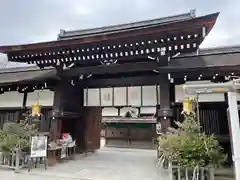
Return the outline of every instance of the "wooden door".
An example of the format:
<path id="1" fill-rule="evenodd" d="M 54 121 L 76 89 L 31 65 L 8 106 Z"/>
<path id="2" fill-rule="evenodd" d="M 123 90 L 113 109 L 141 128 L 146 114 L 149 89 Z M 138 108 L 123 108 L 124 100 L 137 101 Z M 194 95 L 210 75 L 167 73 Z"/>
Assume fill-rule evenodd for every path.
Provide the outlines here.
<path id="1" fill-rule="evenodd" d="M 87 108 L 86 108 L 84 120 L 85 120 L 85 136 L 86 150 L 89 151 L 95 150 L 100 148 L 100 137 L 101 127 L 102 111 L 101 107 L 89 107 Z"/>

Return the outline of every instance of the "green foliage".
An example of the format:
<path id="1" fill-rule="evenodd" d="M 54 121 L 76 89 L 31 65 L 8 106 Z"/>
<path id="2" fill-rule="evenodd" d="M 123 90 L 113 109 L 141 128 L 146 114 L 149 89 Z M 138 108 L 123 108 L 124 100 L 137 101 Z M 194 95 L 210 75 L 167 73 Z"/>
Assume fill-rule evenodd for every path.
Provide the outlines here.
<path id="1" fill-rule="evenodd" d="M 221 165 L 226 159 L 226 155 L 222 153 L 222 149 L 214 135 L 208 135 L 200 132 L 200 128 L 195 118 L 195 114 L 191 113 L 190 115 L 184 114 L 185 118 L 184 123 L 176 122 L 176 125 L 179 127 L 176 129 L 169 129 L 168 133 L 158 138 L 159 147 L 165 158 L 169 160 L 177 163 L 177 165 L 184 167 L 194 167 L 199 166 L 203 167 Z"/>
<path id="2" fill-rule="evenodd" d="M 34 125 L 30 125 L 20 122 L 22 123 L 18 123 L 10 122 L 9 123 L 5 123 L 2 130 L 0 130 L 0 151 L 5 153 L 9 153 L 13 151 L 18 147 L 25 151 L 29 151 L 30 149 L 30 137 L 38 132 Z"/>

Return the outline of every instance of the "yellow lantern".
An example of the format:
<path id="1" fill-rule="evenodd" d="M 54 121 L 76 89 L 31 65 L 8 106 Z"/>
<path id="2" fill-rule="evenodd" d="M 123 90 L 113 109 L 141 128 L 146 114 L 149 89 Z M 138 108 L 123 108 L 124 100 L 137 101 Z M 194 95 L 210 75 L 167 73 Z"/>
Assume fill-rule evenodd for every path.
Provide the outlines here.
<path id="1" fill-rule="evenodd" d="M 33 104 L 32 107 L 32 116 L 40 116 L 41 114 L 41 106 L 38 104 Z"/>
<path id="2" fill-rule="evenodd" d="M 193 112 L 193 100 L 189 98 L 187 98 L 183 100 L 183 112 L 184 112 L 189 115 L 189 114 Z"/>

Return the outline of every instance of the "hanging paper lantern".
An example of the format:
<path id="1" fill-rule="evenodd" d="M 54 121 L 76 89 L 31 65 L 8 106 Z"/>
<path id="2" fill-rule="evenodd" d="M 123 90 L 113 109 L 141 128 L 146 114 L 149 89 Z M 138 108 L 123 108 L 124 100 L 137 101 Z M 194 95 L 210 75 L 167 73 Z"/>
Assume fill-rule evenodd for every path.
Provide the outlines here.
<path id="1" fill-rule="evenodd" d="M 32 107 L 32 116 L 40 116 L 41 112 L 41 106 L 38 104 L 33 104 Z"/>
<path id="2" fill-rule="evenodd" d="M 189 115 L 189 114 L 193 112 L 193 99 L 187 98 L 183 100 L 183 112 Z"/>

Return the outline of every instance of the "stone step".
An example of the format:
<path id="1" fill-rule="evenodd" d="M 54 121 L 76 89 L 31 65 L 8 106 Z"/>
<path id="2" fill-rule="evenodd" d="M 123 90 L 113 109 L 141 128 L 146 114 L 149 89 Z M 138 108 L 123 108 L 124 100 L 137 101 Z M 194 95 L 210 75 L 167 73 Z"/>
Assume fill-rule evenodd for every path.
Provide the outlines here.
<path id="1" fill-rule="evenodd" d="M 214 178 L 216 179 L 214 180 L 235 180 L 235 178 L 223 177 L 224 176 L 219 176 Z"/>
<path id="2" fill-rule="evenodd" d="M 219 169 L 215 171 L 215 180 L 235 180 L 234 173 L 233 169 Z"/>

